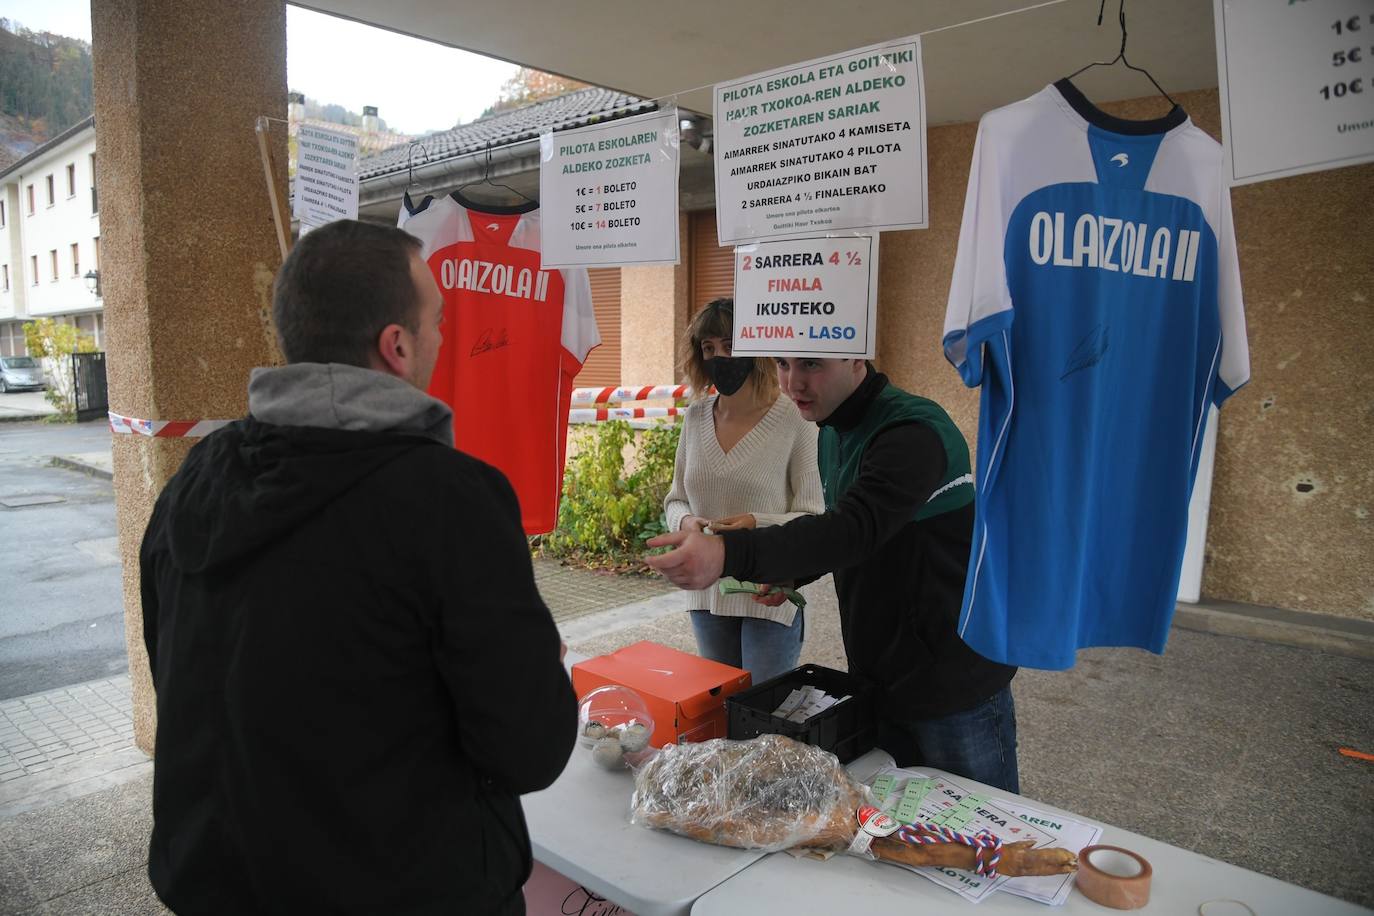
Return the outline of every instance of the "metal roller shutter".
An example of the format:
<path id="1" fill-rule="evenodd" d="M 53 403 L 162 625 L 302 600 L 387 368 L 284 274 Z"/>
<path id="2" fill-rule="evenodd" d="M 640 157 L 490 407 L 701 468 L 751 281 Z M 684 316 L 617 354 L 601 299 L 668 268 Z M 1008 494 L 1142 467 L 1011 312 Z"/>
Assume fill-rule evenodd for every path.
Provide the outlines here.
<path id="1" fill-rule="evenodd" d="M 591 352 L 575 380 L 577 387 L 616 386 L 621 385 L 621 270 L 617 268 L 599 268 L 588 270 L 593 303 L 601 344 Z"/>
<path id="2" fill-rule="evenodd" d="M 716 214 L 713 210 L 692 213 L 690 217 L 691 273 L 691 313 L 692 317 L 713 299 L 733 296 L 734 248 L 729 246 L 722 247 L 717 244 Z"/>

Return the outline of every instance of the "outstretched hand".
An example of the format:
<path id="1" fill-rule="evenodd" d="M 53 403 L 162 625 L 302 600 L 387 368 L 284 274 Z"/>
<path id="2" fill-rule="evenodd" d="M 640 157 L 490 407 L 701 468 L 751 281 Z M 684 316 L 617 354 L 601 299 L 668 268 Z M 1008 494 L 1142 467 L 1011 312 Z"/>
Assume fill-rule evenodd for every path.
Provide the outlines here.
<path id="1" fill-rule="evenodd" d="M 674 548 L 665 554 L 647 556 L 644 561 L 679 588 L 690 590 L 701 590 L 711 586 L 723 575 L 724 561 L 724 543 L 720 537 L 693 532 L 674 532 L 655 537 L 647 542 L 650 548 L 669 547 Z"/>

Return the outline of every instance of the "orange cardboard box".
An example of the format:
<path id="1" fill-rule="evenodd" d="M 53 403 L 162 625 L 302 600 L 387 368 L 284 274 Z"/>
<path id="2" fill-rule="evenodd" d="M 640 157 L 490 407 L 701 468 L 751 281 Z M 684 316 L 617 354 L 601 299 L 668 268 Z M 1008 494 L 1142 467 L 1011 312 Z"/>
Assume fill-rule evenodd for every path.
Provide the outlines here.
<path id="1" fill-rule="evenodd" d="M 572 666 L 572 685 L 579 700 L 592 690 L 609 684 L 629 687 L 642 697 L 656 726 L 650 742 L 654 746 L 727 737 L 726 697 L 751 686 L 751 676 L 749 672 L 643 640 L 611 654 L 588 659 Z"/>

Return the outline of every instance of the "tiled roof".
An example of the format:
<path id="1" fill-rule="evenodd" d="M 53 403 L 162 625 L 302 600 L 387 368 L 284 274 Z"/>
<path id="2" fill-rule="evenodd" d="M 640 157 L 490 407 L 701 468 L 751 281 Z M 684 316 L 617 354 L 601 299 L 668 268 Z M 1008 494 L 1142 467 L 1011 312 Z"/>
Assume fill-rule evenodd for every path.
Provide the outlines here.
<path id="1" fill-rule="evenodd" d="M 417 139 L 412 160 L 416 166 L 537 137 L 548 129 L 563 129 L 657 110 L 657 104 L 613 90 L 592 87 L 565 94 L 556 98 L 492 115 L 472 123 Z M 359 161 L 359 178 L 364 181 L 407 169 L 409 144 L 401 144 Z"/>

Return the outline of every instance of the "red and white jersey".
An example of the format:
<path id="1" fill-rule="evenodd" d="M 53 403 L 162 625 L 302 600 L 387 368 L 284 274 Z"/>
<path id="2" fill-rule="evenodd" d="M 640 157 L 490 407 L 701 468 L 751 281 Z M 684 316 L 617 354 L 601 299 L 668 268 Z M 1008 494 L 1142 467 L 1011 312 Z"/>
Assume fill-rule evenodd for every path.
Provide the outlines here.
<path id="1" fill-rule="evenodd" d="M 562 482 L 568 415 L 574 378 L 591 350 L 600 343 L 587 273 L 584 269 L 541 270 L 539 205 L 482 208 L 456 195 L 426 199 L 414 208 L 406 198 L 398 225 L 423 243 L 422 253 L 444 296 L 443 342 L 428 393 L 453 407 L 456 447 L 502 470 L 518 495 L 524 528 L 527 534 L 546 533 L 555 527 Z"/>

